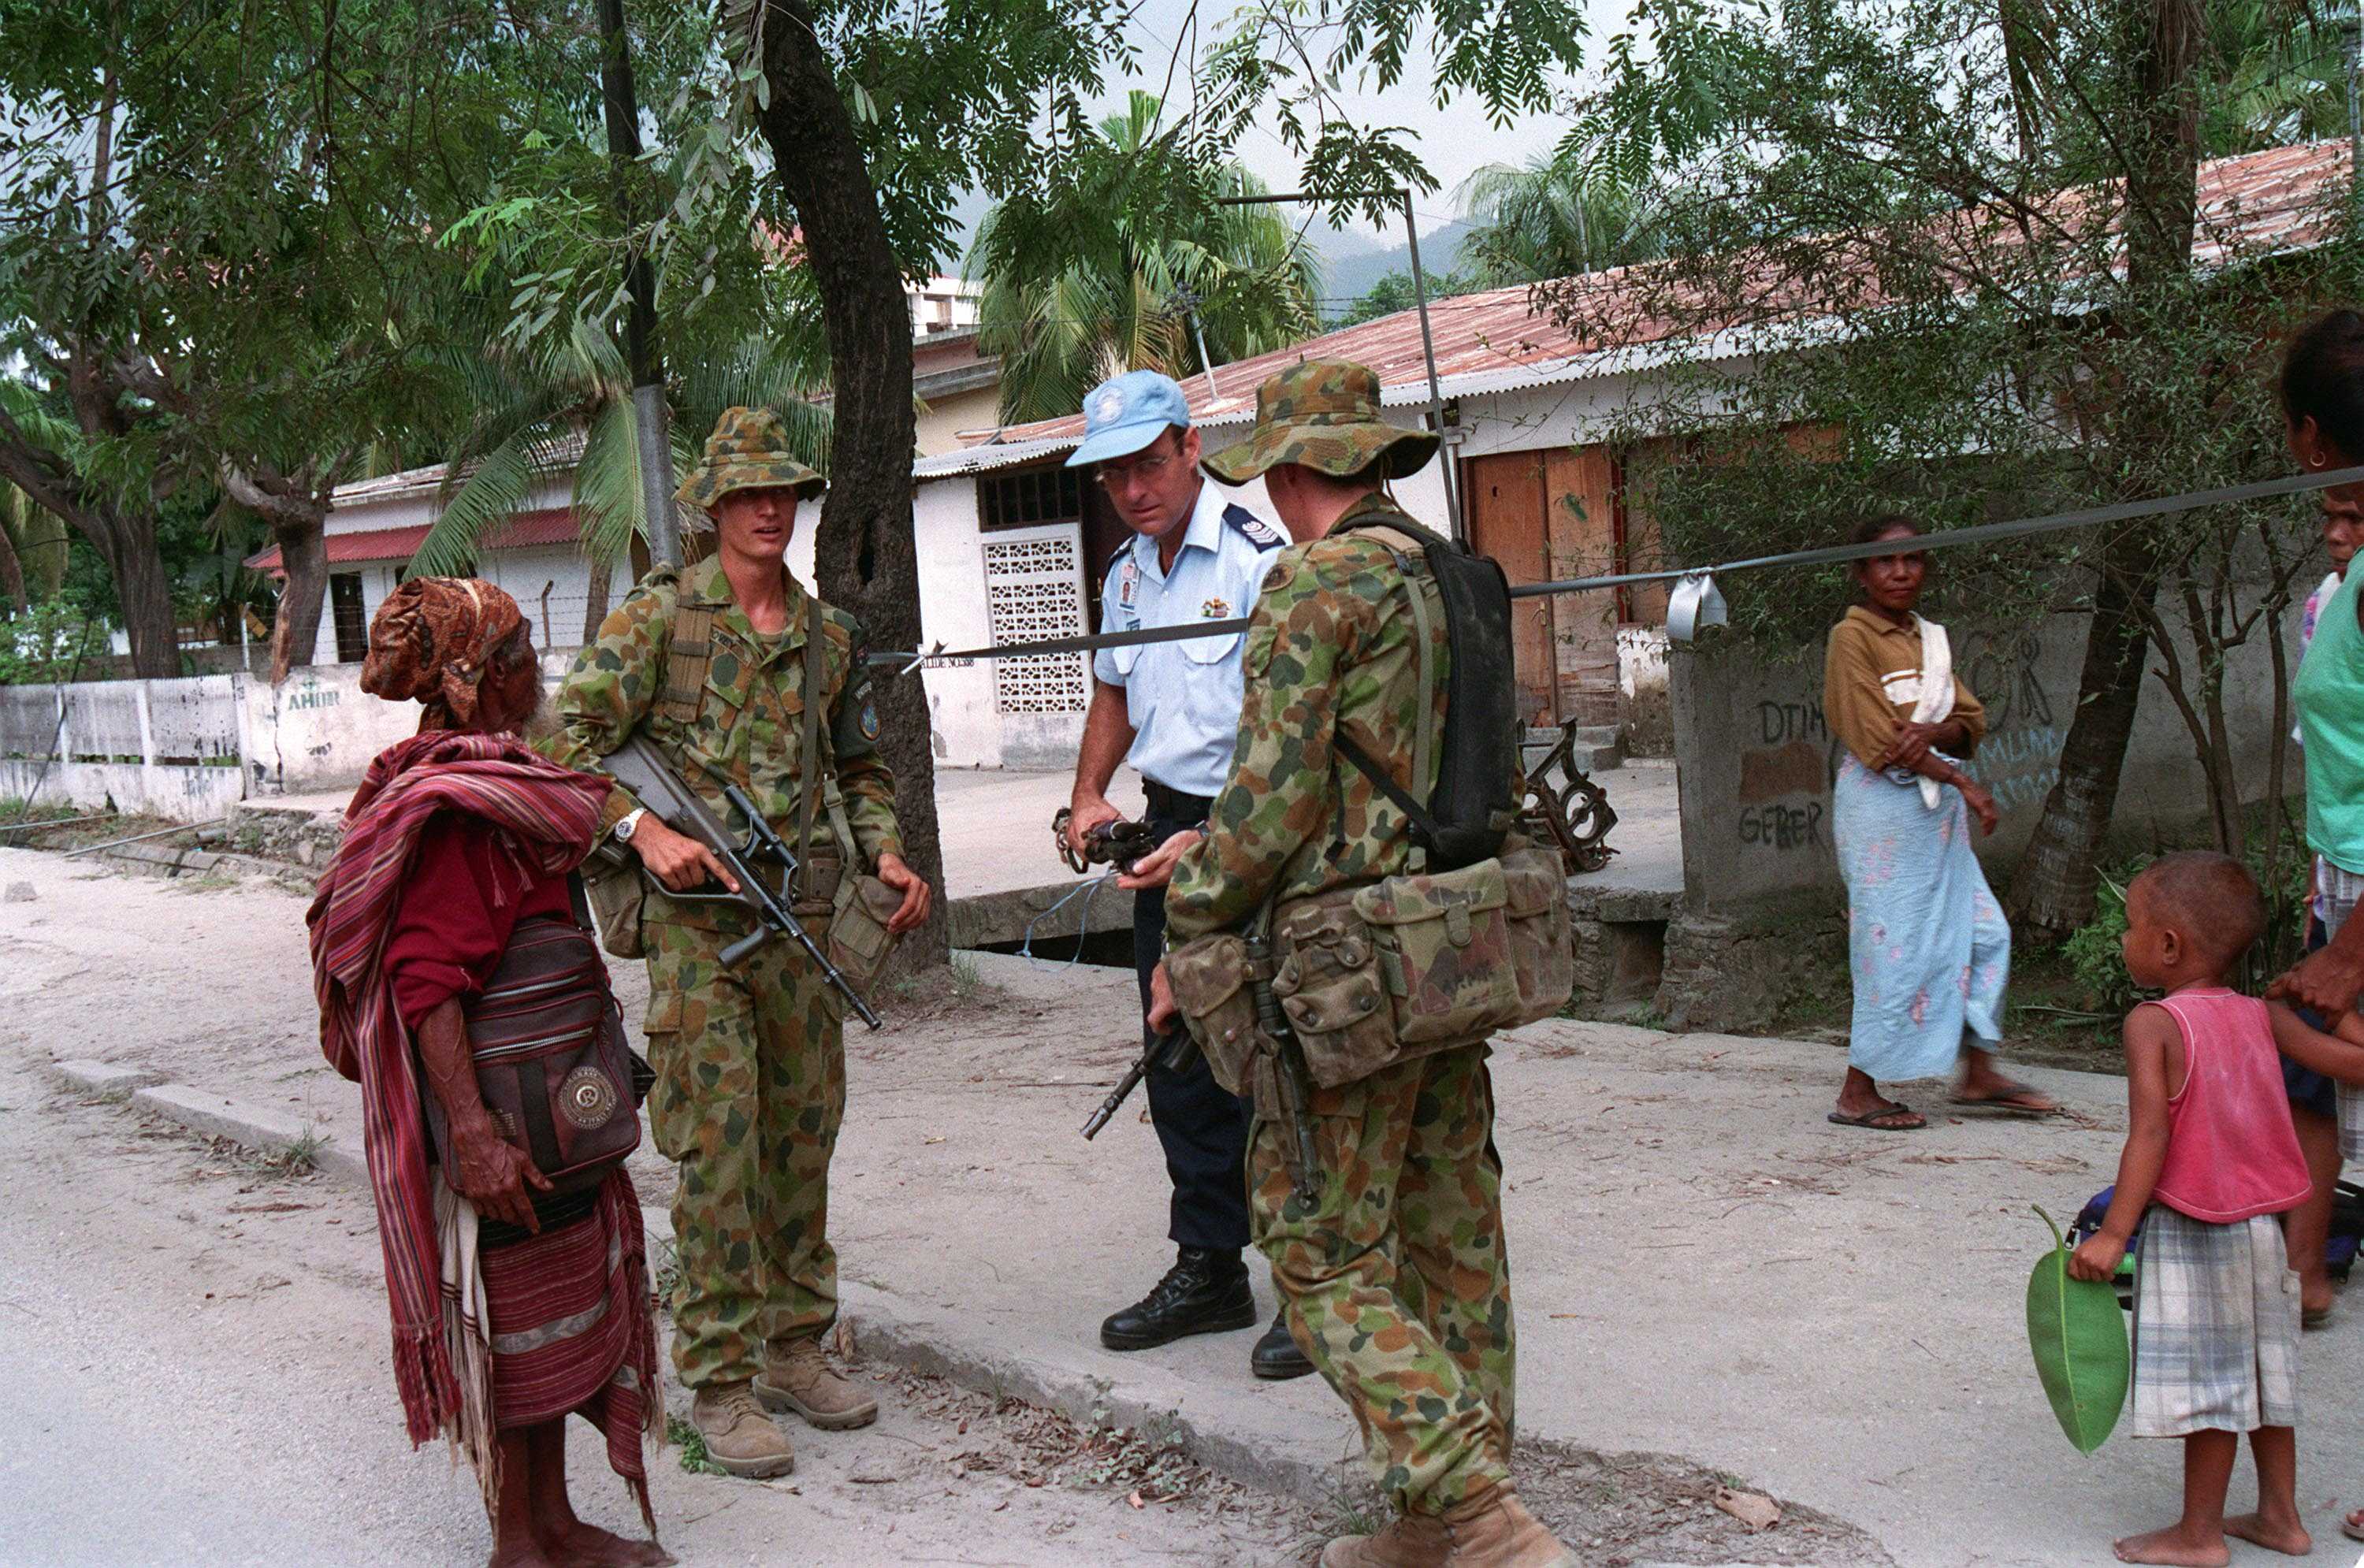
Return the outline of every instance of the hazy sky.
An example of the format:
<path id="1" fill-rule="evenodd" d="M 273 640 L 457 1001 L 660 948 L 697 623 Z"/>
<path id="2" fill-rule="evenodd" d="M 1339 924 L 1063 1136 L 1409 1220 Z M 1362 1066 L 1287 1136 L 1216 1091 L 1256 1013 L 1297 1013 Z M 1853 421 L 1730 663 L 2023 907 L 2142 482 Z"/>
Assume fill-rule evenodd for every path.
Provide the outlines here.
<path id="1" fill-rule="evenodd" d="M 1458 217 L 1454 191 L 1471 172 L 1488 162 L 1517 162 L 1556 141 L 1567 127 L 1557 117 L 1537 117 L 1498 129 L 1474 98 L 1460 98 L 1440 110 L 1432 101 L 1428 75 L 1431 56 L 1420 46 L 1407 63 L 1406 79 L 1387 92 L 1347 93 L 1346 111 L 1361 123 L 1405 127 L 1418 134 L 1420 154 L 1439 182 L 1439 189 L 1416 200 L 1415 208 L 1423 233 Z M 1139 53 L 1135 77 L 1112 81 L 1105 100 L 1106 112 L 1117 112 L 1130 89 L 1158 93 L 1177 39 L 1187 51 L 1175 68 L 1172 95 L 1176 106 L 1187 106 L 1190 65 L 1183 33 L 1193 12 L 1192 0 L 1140 0 L 1130 28 Z M 1300 165 L 1274 131 L 1252 127 L 1237 142 L 1238 155 L 1250 170 L 1277 190 L 1296 187 Z M 1568 0 L 1583 9 L 1590 22 L 1594 54 L 1622 25 L 1631 0 Z M 1235 0 L 1199 0 L 1199 46 L 1210 45 L 1233 14 Z"/>

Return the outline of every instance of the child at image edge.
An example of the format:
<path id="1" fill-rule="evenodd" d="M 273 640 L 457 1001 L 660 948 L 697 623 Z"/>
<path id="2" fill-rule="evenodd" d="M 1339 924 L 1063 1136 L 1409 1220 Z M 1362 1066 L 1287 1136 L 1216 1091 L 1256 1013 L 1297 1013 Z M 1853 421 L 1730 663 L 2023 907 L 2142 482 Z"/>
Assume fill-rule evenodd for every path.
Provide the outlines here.
<path id="1" fill-rule="evenodd" d="M 2196 851 L 2160 858 L 2128 887 L 2124 959 L 2135 984 L 2168 995 L 2133 1009 L 2124 1026 L 2131 1118 L 2113 1197 L 2099 1231 L 2080 1246 L 2068 1267 L 2075 1278 L 2104 1282 L 2114 1273 L 2139 1221 L 2134 1321 L 2133 1436 L 2183 1439 L 2183 1513 L 2174 1526 L 2115 1542 L 2121 1561 L 2214 1567 L 2228 1562 L 2227 1534 L 2295 1556 L 2312 1548 L 2294 1503 L 2300 1289 L 2278 1217 L 2304 1201 L 2311 1183 L 2294 1132 L 2276 1048 L 2333 1076 L 2364 1075 L 2364 1052 L 2317 1034 L 2282 1008 L 2236 994 L 2224 981 L 2265 927 L 2258 885 L 2237 860 Z M 2228 1519 L 2224 1510 L 2242 1431 L 2248 1432 L 2258 1477 L 2257 1511 Z"/>

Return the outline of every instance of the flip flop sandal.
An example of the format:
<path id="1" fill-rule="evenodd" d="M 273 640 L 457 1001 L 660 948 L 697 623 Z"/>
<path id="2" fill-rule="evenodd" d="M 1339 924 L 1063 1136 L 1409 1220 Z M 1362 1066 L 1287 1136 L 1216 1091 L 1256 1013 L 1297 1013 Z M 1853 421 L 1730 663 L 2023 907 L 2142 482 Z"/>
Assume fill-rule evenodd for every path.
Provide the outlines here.
<path id="1" fill-rule="evenodd" d="M 1857 1116 L 1853 1116 L 1835 1110 L 1829 1113 L 1826 1119 L 1833 1124 L 1869 1130 L 1900 1132 L 1924 1129 L 1928 1125 L 1925 1118 L 1922 1118 L 1908 1106 L 1897 1103 Z M 1902 1125 L 1879 1126 L 1883 1118 L 1900 1116 L 1912 1117 L 1917 1119 Z"/>
<path id="2" fill-rule="evenodd" d="M 2333 1309 L 2329 1307 L 2302 1309 L 2302 1329 L 2305 1330 L 2314 1330 L 2326 1328 L 2332 1317 Z M 2359 1535 L 2356 1539 L 2364 1540 L 2364 1535 Z"/>
<path id="3" fill-rule="evenodd" d="M 1951 1104 L 1963 1106 L 1986 1108 L 2001 1114 L 2035 1119 L 2059 1115 L 2062 1107 L 2056 1103 L 2037 1106 L 2013 1103 L 2028 1097 L 2043 1098 L 2042 1093 L 2031 1085 L 2021 1083 L 2006 1081 L 1999 1093 L 1981 1096 L 1973 1096 L 1957 1094 L 1951 1096 Z"/>
<path id="4" fill-rule="evenodd" d="M 2364 1542 L 2364 1520 L 2358 1516 L 2364 1515 L 2364 1509 L 2357 1512 L 2343 1516 L 2340 1525 L 2341 1533 L 2350 1539 Z"/>

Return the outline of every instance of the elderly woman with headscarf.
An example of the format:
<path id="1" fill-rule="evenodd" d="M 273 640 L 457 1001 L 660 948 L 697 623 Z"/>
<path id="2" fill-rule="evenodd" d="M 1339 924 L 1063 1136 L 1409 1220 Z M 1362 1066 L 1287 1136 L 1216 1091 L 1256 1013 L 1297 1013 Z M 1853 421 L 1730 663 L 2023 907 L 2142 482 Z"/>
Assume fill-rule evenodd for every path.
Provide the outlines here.
<path id="1" fill-rule="evenodd" d="M 573 913 L 567 875 L 592 846 L 608 784 L 544 761 L 517 736 L 541 702 L 541 678 L 526 623 L 511 596 L 484 581 L 425 577 L 402 584 L 374 615 L 362 685 L 379 697 L 424 703 L 419 733 L 378 755 L 348 808 L 345 836 L 307 916 L 326 1056 L 362 1090 L 367 1161 L 385 1262 L 396 1380 L 414 1445 L 440 1431 L 474 1464 L 493 1526 L 492 1568 L 670 1563 L 655 1541 L 641 1448 L 662 1408 L 638 1200 L 620 1160 L 582 1190 L 557 1191 L 525 1147 L 505 1136 L 480 1092 L 467 1013 L 515 942 L 581 940 L 603 1009 L 606 973 Z M 638 1501 L 652 1539 L 630 1541 L 577 1519 L 564 1485 L 564 1417 L 580 1412 L 606 1435 L 608 1460 Z"/>

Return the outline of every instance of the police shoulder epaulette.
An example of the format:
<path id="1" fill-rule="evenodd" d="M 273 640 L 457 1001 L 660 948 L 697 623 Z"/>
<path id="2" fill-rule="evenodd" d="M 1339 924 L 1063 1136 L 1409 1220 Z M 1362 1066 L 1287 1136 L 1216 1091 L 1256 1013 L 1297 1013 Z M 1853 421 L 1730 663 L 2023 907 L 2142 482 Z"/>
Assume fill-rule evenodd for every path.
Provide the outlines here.
<path id="1" fill-rule="evenodd" d="M 1125 560 L 1133 548 L 1136 536 L 1128 536 L 1114 550 L 1103 567 L 1103 576 L 1114 572 Z"/>
<path id="2" fill-rule="evenodd" d="M 1223 521 L 1261 550 L 1283 547 L 1288 541 L 1284 537 L 1243 507 L 1232 503 L 1226 506 L 1222 515 Z"/>

